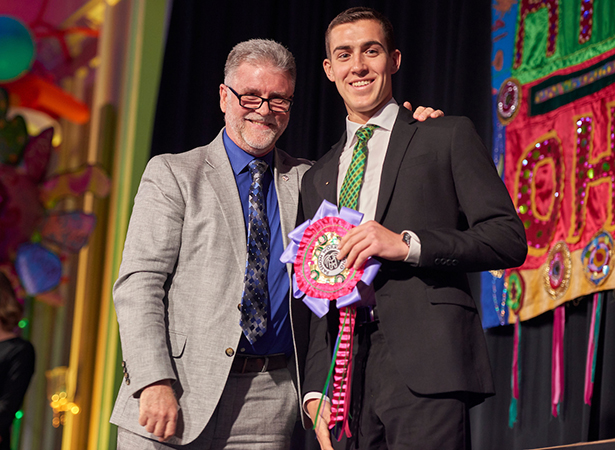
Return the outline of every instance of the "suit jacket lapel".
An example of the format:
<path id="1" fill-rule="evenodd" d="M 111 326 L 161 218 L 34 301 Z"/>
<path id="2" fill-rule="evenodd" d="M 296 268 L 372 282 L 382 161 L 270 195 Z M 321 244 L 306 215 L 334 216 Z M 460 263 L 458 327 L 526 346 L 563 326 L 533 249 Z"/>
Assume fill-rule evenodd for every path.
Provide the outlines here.
<path id="1" fill-rule="evenodd" d="M 301 181 L 299 173 L 296 167 L 290 166 L 281 153 L 276 148 L 274 151 L 274 181 L 280 209 L 280 214 L 281 228 L 283 237 L 284 247 L 288 246 L 288 234 L 294 227 L 297 215 L 298 200 Z"/>
<path id="2" fill-rule="evenodd" d="M 320 181 L 322 189 L 323 198 L 335 205 L 337 205 L 337 188 L 339 172 L 339 161 L 346 142 L 346 133 L 345 131 L 342 137 L 331 149 L 327 154 L 329 158 L 324 164 L 322 170 L 322 177 Z"/>
<path id="3" fill-rule="evenodd" d="M 210 186 L 215 186 L 212 190 L 216 196 L 220 204 L 223 218 L 226 223 L 229 234 L 234 237 L 233 251 L 240 267 L 244 270 L 246 262 L 246 250 L 247 246 L 246 229 L 242 207 L 233 171 L 224 146 L 221 131 L 214 141 L 207 147 L 206 160 L 211 168 L 207 175 L 211 180 Z M 209 212 L 204 211 L 205 215 Z"/>
<path id="4" fill-rule="evenodd" d="M 409 144 L 417 130 L 416 123 L 416 119 L 412 118 L 412 113 L 403 107 L 400 107 L 399 112 L 392 131 L 383 166 L 375 218 L 376 222 L 382 222 L 382 220 L 394 188 L 402 161 L 409 148 Z"/>

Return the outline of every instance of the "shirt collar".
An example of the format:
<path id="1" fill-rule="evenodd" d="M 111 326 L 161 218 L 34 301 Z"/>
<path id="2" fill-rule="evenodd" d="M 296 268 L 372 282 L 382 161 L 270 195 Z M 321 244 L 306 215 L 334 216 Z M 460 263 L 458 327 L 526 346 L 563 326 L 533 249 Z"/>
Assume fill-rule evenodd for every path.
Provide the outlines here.
<path id="1" fill-rule="evenodd" d="M 392 130 L 399 111 L 399 106 L 393 97 L 387 103 L 368 120 L 366 124 L 378 125 L 379 128 L 389 132 Z M 348 115 L 346 118 L 347 143 L 352 144 L 353 139 L 356 139 L 355 134 L 358 129 L 364 126 L 364 124 L 360 124 L 349 120 Z"/>
<path id="2" fill-rule="evenodd" d="M 270 169 L 272 168 L 274 150 L 261 157 L 256 158 L 239 147 L 227 134 L 226 128 L 223 133 L 223 140 L 226 151 L 234 173 L 236 176 L 247 169 L 246 168 L 251 161 L 255 159 L 259 159 L 265 161 Z"/>

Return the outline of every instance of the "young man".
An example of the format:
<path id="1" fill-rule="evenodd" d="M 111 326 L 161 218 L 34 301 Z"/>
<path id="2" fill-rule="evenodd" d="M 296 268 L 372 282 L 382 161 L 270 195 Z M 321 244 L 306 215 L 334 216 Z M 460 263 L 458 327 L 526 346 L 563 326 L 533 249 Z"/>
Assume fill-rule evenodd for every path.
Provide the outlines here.
<path id="1" fill-rule="evenodd" d="M 354 347 L 359 355 L 354 364 L 352 426 L 354 442 L 359 449 L 457 449 L 470 447 L 468 409 L 494 392 L 483 332 L 465 273 L 522 265 L 527 251 L 524 228 L 490 157 L 468 118 L 448 117 L 433 121 L 418 122 L 392 99 L 392 75 L 400 68 L 401 54 L 395 47 L 391 22 L 376 11 L 361 7 L 342 12 L 330 23 L 326 35 L 325 73 L 338 89 L 348 111 L 346 135 L 304 175 L 302 186 L 303 217 L 312 218 L 323 199 L 343 206 L 350 172 L 362 180 L 357 209 L 365 215 L 362 223 L 341 239 L 339 258 L 347 257 L 346 265 L 360 267 L 368 257 L 377 257 L 383 264 L 370 289 L 362 290 L 365 322 L 357 325 Z M 337 331 L 337 319 L 328 317 L 334 329 L 327 330 L 327 319 L 314 320 L 305 374 L 306 409 L 315 418 L 319 400 L 312 393 L 322 391 L 330 359 L 326 355 Z M 322 449 L 332 449 L 327 426 L 319 426 L 317 433 Z M 321 423 L 326 424 L 330 407 L 326 405 Z M 367 134 L 366 153 L 362 153 Z M 332 307 L 328 315 L 338 312 Z"/>

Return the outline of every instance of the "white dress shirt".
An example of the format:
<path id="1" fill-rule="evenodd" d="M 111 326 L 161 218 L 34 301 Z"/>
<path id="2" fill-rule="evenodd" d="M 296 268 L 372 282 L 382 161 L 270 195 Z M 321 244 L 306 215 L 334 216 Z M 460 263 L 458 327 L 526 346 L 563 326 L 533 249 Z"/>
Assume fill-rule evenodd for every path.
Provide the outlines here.
<path id="1" fill-rule="evenodd" d="M 358 209 L 364 215 L 362 223 L 374 220 L 377 206 L 382 170 L 388 147 L 392 130 L 400 107 L 392 97 L 388 103 L 371 117 L 366 124 L 355 123 L 346 118 L 346 128 L 347 139 L 339 161 L 338 171 L 337 194 L 339 204 L 339 197 L 344 178 L 351 162 L 354 148 L 357 141 L 356 130 L 368 124 L 379 126 L 374 131 L 372 136 L 367 143 L 367 158 L 363 183 L 359 194 Z M 414 265 L 418 264 L 420 253 L 420 239 L 409 229 L 412 239 L 405 261 Z"/>

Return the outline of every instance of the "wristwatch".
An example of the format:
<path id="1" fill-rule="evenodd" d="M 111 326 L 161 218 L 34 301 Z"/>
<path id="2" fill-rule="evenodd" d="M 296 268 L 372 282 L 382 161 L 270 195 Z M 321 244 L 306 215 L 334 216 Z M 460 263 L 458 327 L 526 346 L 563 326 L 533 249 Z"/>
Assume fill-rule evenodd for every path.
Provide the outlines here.
<path id="1" fill-rule="evenodd" d="M 402 239 L 406 244 L 408 247 L 409 248 L 410 248 L 412 237 L 411 233 L 409 231 L 405 230 L 401 232 L 402 238 Z"/>

